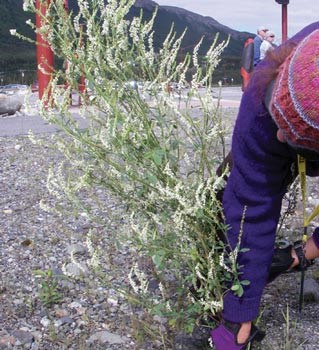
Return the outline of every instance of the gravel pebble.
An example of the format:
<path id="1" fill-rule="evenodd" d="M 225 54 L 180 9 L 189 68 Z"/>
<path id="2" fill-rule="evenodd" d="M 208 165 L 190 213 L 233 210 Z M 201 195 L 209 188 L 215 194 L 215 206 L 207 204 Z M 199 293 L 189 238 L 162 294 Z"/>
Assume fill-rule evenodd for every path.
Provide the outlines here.
<path id="1" fill-rule="evenodd" d="M 132 307 L 125 302 L 116 289 L 126 281 L 125 271 L 130 256 L 124 247 L 121 253 L 110 247 L 110 243 L 102 228 L 91 223 L 84 214 L 76 217 L 64 216 L 42 210 L 39 204 L 41 200 L 49 204 L 54 202 L 46 188 L 46 179 L 49 166 L 58 164 L 61 156 L 48 147 L 35 146 L 27 137 L 0 138 L 0 240 L 1 244 L 0 267 L 0 349 L 91 350 L 162 349 L 161 344 L 151 343 L 135 344 L 132 335 L 135 331 L 130 322 Z M 291 347 L 286 349 L 318 350 L 319 340 L 318 322 L 319 306 L 317 302 L 306 301 L 302 315 L 298 315 L 299 274 L 282 275 L 274 282 L 267 286 L 262 301 L 263 315 L 260 327 L 267 331 L 266 339 L 255 349 L 284 349 L 283 343 L 286 326 L 285 317 L 288 304 L 289 312 Z M 41 278 L 35 274 L 36 270 L 44 272 L 51 271 L 58 282 L 60 302 L 56 305 L 46 309 L 41 301 L 40 284 Z M 192 339 L 180 333 L 176 336 L 174 348 L 183 350 L 204 349 L 203 343 L 207 343 L 207 331 L 203 330 Z M 86 243 L 87 235 L 90 230 L 94 231 L 93 243 L 98 250 L 108 254 L 101 255 L 101 265 L 99 274 L 94 274 L 89 266 L 89 254 Z M 110 217 L 115 218 L 105 230 L 119 230 L 122 225 L 119 205 L 110 201 L 109 205 Z M 288 233 L 294 230 L 301 231 L 302 223 L 295 218 L 302 217 L 300 204 L 299 214 L 294 216 L 285 229 Z M 308 272 L 306 276 L 318 281 L 318 275 L 314 274 L 318 268 L 317 262 Z M 312 204 L 317 198 L 314 181 L 310 193 Z M 50 135 L 42 135 L 41 138 L 48 139 Z"/>

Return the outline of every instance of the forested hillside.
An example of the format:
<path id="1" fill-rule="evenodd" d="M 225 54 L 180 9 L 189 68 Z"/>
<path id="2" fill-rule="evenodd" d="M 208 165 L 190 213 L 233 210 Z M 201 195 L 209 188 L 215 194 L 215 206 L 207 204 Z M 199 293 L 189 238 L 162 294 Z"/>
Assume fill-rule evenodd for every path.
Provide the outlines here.
<path id="1" fill-rule="evenodd" d="M 23 3 L 23 0 L 0 0 L 0 45 L 0 71 L 4 71 L 14 69 L 28 69 L 32 68 L 35 69 L 35 46 L 20 40 L 14 37 L 10 34 L 10 29 L 15 29 L 19 32 L 29 37 L 34 38 L 34 34 L 31 28 L 25 22 L 30 18 L 34 23 L 34 14 L 23 11 L 22 7 Z"/>
<path id="2" fill-rule="evenodd" d="M 221 79 L 226 76 L 233 76 L 238 82 L 239 76 L 239 69 L 241 52 L 245 41 L 252 34 L 244 32 L 239 32 L 233 29 L 224 26 L 212 18 L 199 15 L 180 8 L 168 6 L 160 6 L 158 12 L 154 26 L 154 42 L 155 50 L 160 47 L 171 27 L 172 22 L 178 35 L 182 33 L 186 27 L 187 32 L 183 40 L 180 52 L 180 57 L 191 51 L 203 35 L 205 38 L 200 53 L 206 51 L 214 39 L 216 33 L 219 33 L 219 40 L 226 40 L 230 35 L 230 43 L 222 55 L 223 61 L 219 68 L 217 73 Z M 29 19 L 35 23 L 35 14 L 23 11 L 23 0 L 0 0 L 0 14 L 1 18 L 0 23 L 0 76 L 7 76 L 13 72 L 30 71 L 33 75 L 36 68 L 36 60 L 35 45 L 29 44 L 10 35 L 10 29 L 14 29 L 28 37 L 35 38 L 33 30 L 25 23 Z M 151 0 L 136 0 L 135 6 L 132 7 L 127 19 L 140 15 L 141 9 L 145 19 L 149 19 L 154 11 L 157 4 Z M 69 10 L 77 13 L 77 0 L 69 0 Z"/>

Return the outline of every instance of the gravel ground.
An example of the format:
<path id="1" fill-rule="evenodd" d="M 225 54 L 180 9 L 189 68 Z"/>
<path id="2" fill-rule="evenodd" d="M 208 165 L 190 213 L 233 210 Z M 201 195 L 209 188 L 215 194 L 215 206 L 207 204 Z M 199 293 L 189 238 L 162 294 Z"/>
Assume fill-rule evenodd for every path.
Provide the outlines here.
<path id="1" fill-rule="evenodd" d="M 27 137 L 0 138 L 0 155 L 1 159 L 0 180 L 0 234 L 1 250 L 0 271 L 1 275 L 0 288 L 0 349 L 134 349 L 130 327 L 126 327 L 129 323 L 131 311 L 129 306 L 125 304 L 116 291 L 116 287 L 125 281 L 127 275 L 123 270 L 126 260 L 126 252 L 105 256 L 101 255 L 103 267 L 99 273 L 92 274 L 88 266 L 92 258 L 86 242 L 88 230 L 92 229 L 83 214 L 74 219 L 47 212 L 40 208 L 39 201 L 44 200 L 48 205 L 52 200 L 46 188 L 46 176 L 49 166 L 59 162 L 59 156 L 50 149 L 33 145 Z M 58 279 L 61 298 L 57 305 L 49 308 L 44 307 L 40 284 L 46 278 L 48 284 Z M 95 226 L 92 239 L 96 249 L 101 251 L 108 242 L 99 237 L 99 228 Z M 109 209 L 116 215 L 117 206 L 110 202 Z M 62 278 L 66 272 L 71 273 L 76 279 Z M 35 271 L 40 271 L 46 275 L 41 278 L 36 276 Z M 46 274 L 51 270 L 55 277 L 51 278 Z M 118 224 L 113 221 L 113 230 Z M 111 267 L 114 275 L 110 274 Z"/>
<path id="2" fill-rule="evenodd" d="M 69 349 L 78 350 L 101 349 L 116 350 L 133 349 L 144 350 L 161 349 L 160 345 L 147 342 L 142 346 L 134 343 L 136 332 L 132 323 L 133 310 L 116 291 L 117 287 L 127 282 L 127 263 L 130 258 L 124 247 L 121 251 L 110 250 L 110 241 L 99 233 L 102 229 L 98 226 L 92 227 L 85 215 L 63 217 L 57 214 L 43 211 L 38 203 L 42 200 L 49 204 L 53 201 L 46 188 L 47 167 L 59 163 L 60 156 L 51 149 L 32 144 L 26 136 L 13 138 L 0 138 L 0 241 L 1 245 L 0 266 L 0 349 Z M 266 288 L 263 299 L 263 316 L 260 322 L 260 327 L 267 330 L 266 338 L 256 349 L 291 349 L 318 350 L 319 339 L 318 302 L 319 289 L 317 284 L 318 276 L 316 263 L 307 273 L 307 280 L 311 277 L 314 284 L 308 296 L 302 315 L 298 314 L 299 275 L 293 274 L 281 276 Z M 58 279 L 60 298 L 57 304 L 49 308 L 44 307 L 40 284 L 46 278 L 46 285 Z M 87 243 L 88 231 L 93 232 L 92 241 L 97 252 L 112 251 L 107 256 L 101 254 L 101 268 L 93 273 L 89 266 L 92 261 L 92 254 Z M 121 226 L 120 207 L 110 201 L 109 209 L 113 219 L 109 223 L 108 231 L 119 230 Z M 183 335 L 179 335 L 175 349 L 193 350 L 205 348 Z M 288 231 L 300 230 L 301 222 L 293 218 L 288 225 Z M 205 331 L 198 330 L 195 338 L 202 339 L 208 336 Z M 311 185 L 311 192 L 310 204 L 314 201 L 314 181 Z M 71 273 L 78 278 L 65 278 L 65 272 Z M 35 271 L 39 271 L 46 276 L 37 277 Z M 288 323 L 290 327 L 287 338 L 285 332 Z M 55 278 L 48 276 L 51 271 Z M 42 135 L 46 140 L 50 135 Z M 287 316 L 287 304 L 290 309 Z M 229 115 L 233 118 L 234 110 Z"/>

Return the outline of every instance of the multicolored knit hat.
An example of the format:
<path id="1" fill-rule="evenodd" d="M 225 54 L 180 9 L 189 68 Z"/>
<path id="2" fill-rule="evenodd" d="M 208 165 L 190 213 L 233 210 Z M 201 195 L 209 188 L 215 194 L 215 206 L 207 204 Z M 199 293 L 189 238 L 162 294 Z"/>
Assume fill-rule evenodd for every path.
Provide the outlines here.
<path id="1" fill-rule="evenodd" d="M 295 148 L 305 149 L 319 152 L 319 30 L 316 30 L 304 38 L 287 58 L 280 68 L 280 71 L 276 79 L 273 90 L 270 105 L 270 112 L 274 120 L 283 133 L 288 143 Z"/>

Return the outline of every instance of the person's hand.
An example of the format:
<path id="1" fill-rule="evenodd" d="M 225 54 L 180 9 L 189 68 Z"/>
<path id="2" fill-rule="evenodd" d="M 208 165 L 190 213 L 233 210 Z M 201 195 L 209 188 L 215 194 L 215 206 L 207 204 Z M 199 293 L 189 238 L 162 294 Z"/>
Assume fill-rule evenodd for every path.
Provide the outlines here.
<path id="1" fill-rule="evenodd" d="M 238 333 L 237 336 L 237 343 L 240 344 L 245 344 L 247 341 L 250 335 L 251 331 L 252 322 L 250 320 L 249 322 L 245 322 L 241 324 L 241 328 L 240 328 Z"/>

